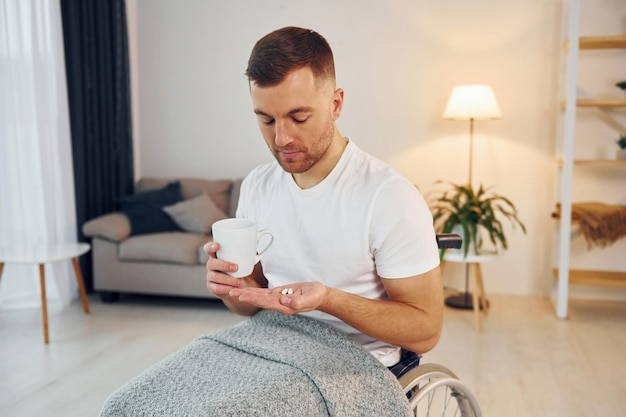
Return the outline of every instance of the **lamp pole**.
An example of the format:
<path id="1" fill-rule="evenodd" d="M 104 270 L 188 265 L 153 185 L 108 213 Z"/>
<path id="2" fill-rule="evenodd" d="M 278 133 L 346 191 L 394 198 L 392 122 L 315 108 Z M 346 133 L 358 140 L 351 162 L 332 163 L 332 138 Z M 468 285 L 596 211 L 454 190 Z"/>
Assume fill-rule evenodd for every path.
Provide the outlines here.
<path id="1" fill-rule="evenodd" d="M 469 151 L 469 183 L 470 189 L 472 186 L 472 175 L 473 153 L 473 137 L 474 123 L 474 119 L 472 116 L 469 120 L 470 124 L 470 130 Z"/>
<path id="2" fill-rule="evenodd" d="M 453 306 L 468 309 L 473 309 L 473 302 L 471 293 L 469 291 L 469 262 L 465 262 L 465 291 L 463 295 L 463 299 L 461 303 L 453 304 Z M 471 190 L 472 188 L 472 176 L 473 154 L 473 141 L 474 119 L 472 116 L 469 120 L 470 124 L 470 129 L 469 152 L 469 166 L 468 185 Z M 469 245 L 469 242 L 465 243 Z"/>

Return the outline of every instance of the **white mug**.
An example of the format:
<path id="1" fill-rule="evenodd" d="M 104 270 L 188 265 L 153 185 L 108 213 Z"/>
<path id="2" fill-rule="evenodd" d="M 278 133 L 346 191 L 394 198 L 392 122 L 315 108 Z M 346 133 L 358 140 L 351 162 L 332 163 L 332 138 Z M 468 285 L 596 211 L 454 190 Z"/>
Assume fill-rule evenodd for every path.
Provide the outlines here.
<path id="1" fill-rule="evenodd" d="M 217 253 L 218 258 L 238 265 L 238 270 L 228 274 L 238 278 L 245 277 L 251 274 L 256 263 L 258 263 L 263 256 L 271 246 L 273 242 L 273 236 L 269 230 L 257 230 L 256 222 L 248 219 L 236 218 L 229 218 L 212 223 L 212 232 L 213 240 L 218 243 L 220 247 Z M 258 245 L 263 235 L 269 236 L 269 241 L 262 251 L 258 252 Z"/>

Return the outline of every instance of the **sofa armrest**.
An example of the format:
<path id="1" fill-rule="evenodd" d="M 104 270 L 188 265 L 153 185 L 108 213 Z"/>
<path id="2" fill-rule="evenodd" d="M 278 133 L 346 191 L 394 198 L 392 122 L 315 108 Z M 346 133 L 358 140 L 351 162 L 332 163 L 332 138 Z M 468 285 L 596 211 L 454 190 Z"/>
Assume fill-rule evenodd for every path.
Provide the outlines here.
<path id="1" fill-rule="evenodd" d="M 82 231 L 85 236 L 92 237 L 100 237 L 115 242 L 120 242 L 126 239 L 130 235 L 131 229 L 130 223 L 126 215 L 121 212 L 115 212 L 110 214 L 104 215 L 91 220 L 85 223 L 82 228 Z"/>

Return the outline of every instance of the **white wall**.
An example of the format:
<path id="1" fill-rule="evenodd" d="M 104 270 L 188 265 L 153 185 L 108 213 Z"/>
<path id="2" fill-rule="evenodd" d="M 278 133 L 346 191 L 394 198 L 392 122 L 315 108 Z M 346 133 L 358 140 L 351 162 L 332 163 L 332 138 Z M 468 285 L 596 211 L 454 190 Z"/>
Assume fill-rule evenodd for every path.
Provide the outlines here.
<path id="1" fill-rule="evenodd" d="M 442 120 L 441 113 L 454 85 L 469 83 L 492 84 L 504 115 L 503 120 L 476 122 L 474 178 L 514 201 L 528 230 L 527 236 L 517 231 L 509 233 L 510 249 L 497 261 L 483 266 L 487 291 L 520 294 L 547 294 L 551 284 L 553 222 L 549 216 L 554 206 L 555 156 L 561 11 L 560 0 L 399 0 L 385 1 L 341 0 L 296 1 L 264 0 L 205 1 L 197 0 L 131 0 L 129 19 L 131 43 L 137 47 L 131 58 L 136 76 L 135 127 L 140 175 L 230 178 L 244 176 L 253 166 L 270 160 L 252 112 L 244 72 L 250 51 L 257 39 L 274 29 L 288 25 L 311 27 L 326 37 L 335 53 L 338 83 L 346 92 L 344 111 L 338 125 L 343 134 L 352 138 L 359 146 L 398 169 L 427 194 L 435 180 L 467 181 L 468 123 Z M 606 21 L 623 23 L 624 3 L 619 0 L 601 0 L 603 9 L 592 17 L 601 29 Z M 464 280 L 461 265 L 453 265 L 446 274 L 446 284 L 462 288 Z"/>

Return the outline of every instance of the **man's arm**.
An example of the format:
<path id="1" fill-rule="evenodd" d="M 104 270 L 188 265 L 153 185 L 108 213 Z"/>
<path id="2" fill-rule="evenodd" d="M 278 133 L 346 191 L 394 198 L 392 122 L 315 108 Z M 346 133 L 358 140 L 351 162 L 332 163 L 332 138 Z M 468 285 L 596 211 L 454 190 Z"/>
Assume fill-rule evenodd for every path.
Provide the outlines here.
<path id="1" fill-rule="evenodd" d="M 236 288 L 230 289 L 229 296 L 258 307 L 275 310 L 287 314 L 319 310 L 334 316 L 373 338 L 419 353 L 424 353 L 432 349 L 440 339 L 443 317 L 443 289 L 440 268 L 436 267 L 430 271 L 416 276 L 399 279 L 381 279 L 390 300 L 371 300 L 326 286 L 318 282 L 295 283 L 288 286 L 294 290 L 292 295 L 281 295 L 282 287 L 272 289 Z"/>
<path id="2" fill-rule="evenodd" d="M 443 288 L 440 270 L 438 266 L 429 272 L 408 278 L 396 279 L 381 279 L 390 300 L 370 300 L 330 288 L 326 299 L 319 309 L 341 319 L 348 324 L 373 338 L 387 342 L 421 354 L 425 353 L 435 347 L 440 338 L 443 320 Z"/>

